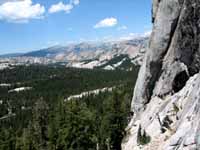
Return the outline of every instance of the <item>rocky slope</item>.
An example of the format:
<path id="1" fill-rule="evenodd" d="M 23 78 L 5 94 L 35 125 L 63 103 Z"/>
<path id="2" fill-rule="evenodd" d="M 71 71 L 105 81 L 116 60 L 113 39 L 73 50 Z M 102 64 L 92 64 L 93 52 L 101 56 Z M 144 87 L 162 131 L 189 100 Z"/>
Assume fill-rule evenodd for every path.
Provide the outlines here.
<path id="1" fill-rule="evenodd" d="M 152 18 L 153 24 L 153 29 L 145 59 L 141 68 L 136 85 L 132 102 L 132 107 L 133 115 L 129 125 L 127 128 L 127 134 L 122 144 L 122 150 L 135 150 L 140 149 L 157 150 L 196 150 L 200 149 L 200 72 L 200 44 L 200 0 L 153 0 L 153 11 Z"/>
<path id="2" fill-rule="evenodd" d="M 56 46 L 36 51 L 33 51 L 25 54 L 13 55 L 14 54 L 0 56 L 0 69 L 10 65 L 37 64 L 45 64 L 59 63 L 68 67 L 85 68 L 93 69 L 94 68 L 100 68 L 109 70 L 113 70 L 118 68 L 125 69 L 130 69 L 130 66 L 136 65 L 140 65 L 143 60 L 148 40 L 148 37 L 139 37 L 131 40 L 119 41 L 101 43 L 89 43 L 71 44 L 67 46 Z"/>
<path id="3" fill-rule="evenodd" d="M 48 48 L 30 52 L 22 55 L 20 56 L 27 57 L 40 57 L 52 59 L 59 61 L 65 61 L 69 62 L 80 61 L 98 59 L 101 61 L 112 58 L 116 55 L 127 54 L 130 58 L 134 58 L 139 52 L 139 50 L 145 46 L 148 39 L 149 38 L 145 36 L 143 37 L 137 37 L 131 40 L 114 41 L 110 42 L 86 42 L 75 44 L 70 44 L 66 46 L 56 46 Z"/>

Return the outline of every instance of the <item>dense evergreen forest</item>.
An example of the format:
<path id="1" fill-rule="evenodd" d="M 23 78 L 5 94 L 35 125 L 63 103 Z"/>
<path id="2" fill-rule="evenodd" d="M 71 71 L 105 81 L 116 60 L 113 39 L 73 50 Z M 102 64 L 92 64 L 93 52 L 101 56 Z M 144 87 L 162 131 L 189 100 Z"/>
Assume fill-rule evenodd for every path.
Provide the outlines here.
<path id="1" fill-rule="evenodd" d="M 0 150 L 120 150 L 121 141 L 125 133 L 125 127 L 127 126 L 128 120 L 131 114 L 130 109 L 130 104 L 133 90 L 138 71 L 138 67 L 134 67 L 134 69 L 130 71 L 114 70 L 116 71 L 109 71 L 98 69 L 88 70 L 90 69 L 84 69 L 66 68 L 62 66 L 47 66 L 36 65 L 32 66 L 20 66 L 10 69 L 0 70 L 0 83 L 6 83 L 0 87 Z M 80 94 L 81 92 L 104 88 L 105 87 L 114 87 L 112 91 L 101 92 L 95 95 L 93 94 L 76 99 L 65 101 L 70 96 L 76 94 Z M 31 87 L 31 89 L 23 91 L 14 91 L 12 90 L 21 87 Z"/>

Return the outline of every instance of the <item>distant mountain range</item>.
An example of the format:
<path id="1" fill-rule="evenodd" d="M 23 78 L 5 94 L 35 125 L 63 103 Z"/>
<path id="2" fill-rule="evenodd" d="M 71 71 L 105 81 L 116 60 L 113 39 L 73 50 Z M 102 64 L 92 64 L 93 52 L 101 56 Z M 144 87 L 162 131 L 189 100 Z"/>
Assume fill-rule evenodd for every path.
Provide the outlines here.
<path id="1" fill-rule="evenodd" d="M 95 68 L 99 68 L 112 70 L 117 68 L 121 68 L 122 65 L 124 69 L 130 68 L 131 64 L 140 65 L 142 61 L 146 46 L 147 46 L 148 37 L 141 37 L 130 40 L 121 41 L 107 42 L 97 42 L 95 43 L 87 42 L 76 44 L 71 44 L 67 46 L 55 46 L 47 48 L 22 54 L 18 53 L 14 54 L 0 55 L 0 63 L 5 65 L 6 62 L 9 67 L 9 65 L 38 64 L 44 64 L 61 63 L 67 67 L 88 68 L 92 69 Z"/>
<path id="2" fill-rule="evenodd" d="M 13 57 L 18 57 L 24 54 L 20 53 L 10 53 L 12 54 L 8 54 L 0 55 L 0 58 L 4 58 Z"/>

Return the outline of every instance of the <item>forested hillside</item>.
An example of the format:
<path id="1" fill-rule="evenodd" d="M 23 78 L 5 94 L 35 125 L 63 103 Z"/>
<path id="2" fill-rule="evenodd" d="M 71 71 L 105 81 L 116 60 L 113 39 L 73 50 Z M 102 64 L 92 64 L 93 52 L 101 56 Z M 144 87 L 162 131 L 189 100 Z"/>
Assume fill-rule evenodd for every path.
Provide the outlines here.
<path id="1" fill-rule="evenodd" d="M 120 150 L 121 141 L 125 133 L 124 130 L 131 115 L 130 108 L 130 103 L 133 89 L 137 75 L 138 69 L 136 66 L 132 71 L 123 71 L 121 70 L 109 71 L 98 69 L 89 70 L 87 69 L 81 69 L 67 68 L 60 66 L 36 66 L 20 66 L 12 69 L 8 69 L 0 71 L 0 145 L 0 149 L 5 150 L 96 150 Z M 98 94 L 93 94 L 80 98 L 69 100 L 66 99 L 71 95 L 80 94 L 81 92 L 104 88 L 106 87 L 113 87 L 113 91 L 105 91 Z"/>

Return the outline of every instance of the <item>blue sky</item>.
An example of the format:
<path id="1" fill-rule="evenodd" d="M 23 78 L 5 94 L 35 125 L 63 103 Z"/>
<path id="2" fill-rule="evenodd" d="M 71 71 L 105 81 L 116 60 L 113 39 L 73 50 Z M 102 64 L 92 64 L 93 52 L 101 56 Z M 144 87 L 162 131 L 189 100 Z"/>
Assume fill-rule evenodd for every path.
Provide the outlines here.
<path id="1" fill-rule="evenodd" d="M 0 54 L 18 52 L 25 52 L 59 44 L 64 45 L 73 42 L 104 40 L 109 40 L 126 38 L 139 34 L 143 34 L 151 30 L 151 0 L 23 0 L 19 1 L 7 0 L 0 0 Z"/>

